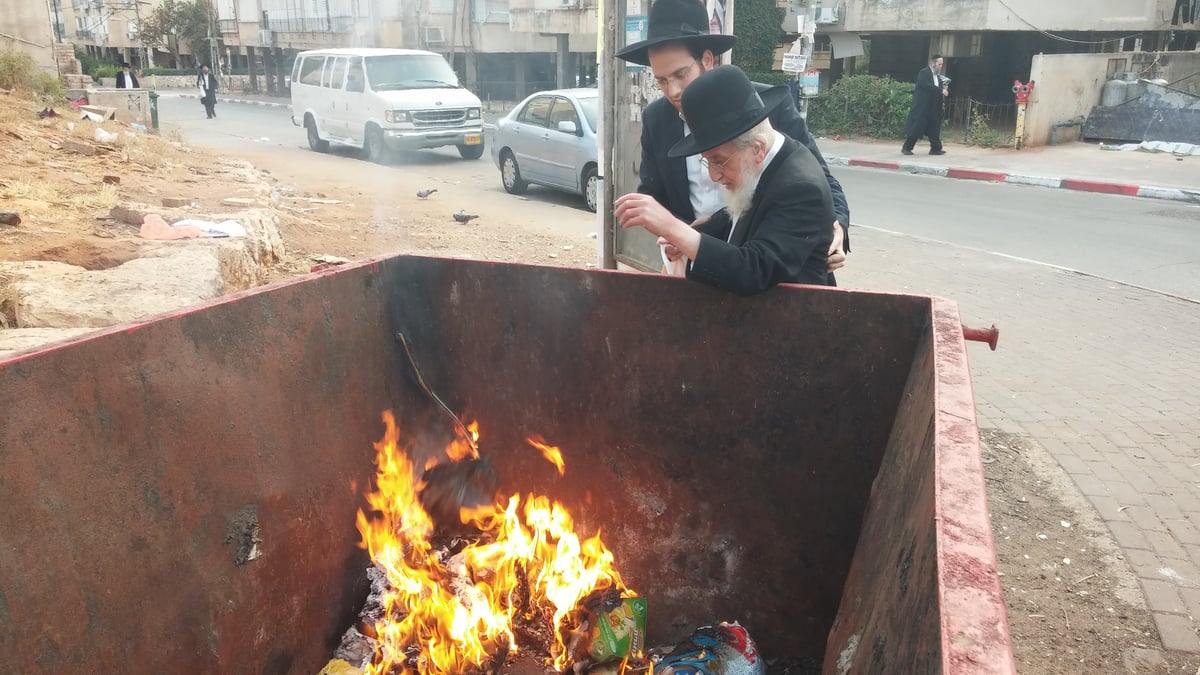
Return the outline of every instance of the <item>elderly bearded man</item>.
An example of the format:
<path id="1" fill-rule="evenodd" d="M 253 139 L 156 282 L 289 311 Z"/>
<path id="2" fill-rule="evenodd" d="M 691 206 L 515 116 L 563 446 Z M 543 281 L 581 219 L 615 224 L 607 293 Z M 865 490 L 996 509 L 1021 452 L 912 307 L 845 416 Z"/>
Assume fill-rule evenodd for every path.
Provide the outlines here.
<path id="1" fill-rule="evenodd" d="M 717 66 L 717 56 L 730 50 L 736 43 L 736 36 L 709 32 L 709 22 L 704 3 L 699 0 L 654 0 L 649 9 L 647 39 L 629 45 L 616 53 L 616 57 L 627 62 L 650 67 L 663 96 L 646 107 L 642 118 L 641 155 L 638 191 L 653 196 L 680 219 L 691 222 L 706 218 L 723 206 L 720 190 L 700 165 L 698 157 L 670 158 L 667 153 L 689 130 L 680 117 L 682 95 L 695 78 Z M 828 258 L 829 272 L 844 266 L 849 249 L 849 209 L 843 188 L 830 172 L 794 101 L 790 100 L 774 108 L 769 118 L 774 129 L 804 144 L 821 164 L 833 198 L 836 222 L 832 223 L 834 235 Z M 760 94 L 770 87 L 763 84 L 754 84 Z M 829 285 L 836 285 L 832 273 L 828 278 Z"/>
<path id="2" fill-rule="evenodd" d="M 758 92 L 742 70 L 734 66 L 720 66 L 701 75 L 682 94 L 682 111 L 691 132 L 668 151 L 671 158 L 702 154 L 702 163 L 713 181 L 719 183 L 725 206 L 695 228 L 675 216 L 650 195 L 628 193 L 617 200 L 614 214 L 623 227 L 641 227 L 656 235 L 671 261 L 687 258 L 686 277 L 744 295 L 759 293 L 779 283 L 827 284 L 827 254 L 834 235 L 830 227 L 834 214 L 830 190 L 821 165 L 803 144 L 774 130 L 767 119 L 773 108 L 787 100 L 786 86 Z"/>

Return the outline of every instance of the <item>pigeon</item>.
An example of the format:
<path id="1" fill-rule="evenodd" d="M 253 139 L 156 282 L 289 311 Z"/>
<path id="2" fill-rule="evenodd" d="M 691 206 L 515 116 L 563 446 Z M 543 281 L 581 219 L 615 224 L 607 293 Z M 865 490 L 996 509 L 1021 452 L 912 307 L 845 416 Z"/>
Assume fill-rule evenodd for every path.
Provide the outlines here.
<path id="1" fill-rule="evenodd" d="M 473 219 L 480 217 L 477 215 L 472 215 L 466 214 L 464 210 L 460 210 L 453 215 L 454 220 L 460 223 L 466 223 Z"/>
<path id="2" fill-rule="evenodd" d="M 437 189 L 420 189 L 416 194 L 419 198 L 424 199 L 428 198 L 433 193 L 437 192 Z"/>

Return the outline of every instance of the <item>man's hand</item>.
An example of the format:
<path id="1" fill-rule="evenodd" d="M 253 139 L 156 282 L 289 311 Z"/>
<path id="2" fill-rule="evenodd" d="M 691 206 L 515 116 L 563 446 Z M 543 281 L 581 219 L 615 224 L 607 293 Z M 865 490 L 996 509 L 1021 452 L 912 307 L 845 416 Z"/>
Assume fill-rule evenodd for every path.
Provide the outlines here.
<path id="1" fill-rule="evenodd" d="M 846 255 L 843 249 L 844 239 L 844 233 L 842 227 L 839 222 L 835 220 L 833 224 L 833 229 L 834 233 L 833 240 L 827 254 L 827 269 L 831 273 L 843 267 L 846 261 Z"/>
<path id="2" fill-rule="evenodd" d="M 656 236 L 666 240 L 684 256 L 695 261 L 701 241 L 701 233 L 675 217 L 653 197 L 638 193 L 631 193 L 618 198 L 615 203 L 614 216 L 624 228 L 641 227 Z"/>

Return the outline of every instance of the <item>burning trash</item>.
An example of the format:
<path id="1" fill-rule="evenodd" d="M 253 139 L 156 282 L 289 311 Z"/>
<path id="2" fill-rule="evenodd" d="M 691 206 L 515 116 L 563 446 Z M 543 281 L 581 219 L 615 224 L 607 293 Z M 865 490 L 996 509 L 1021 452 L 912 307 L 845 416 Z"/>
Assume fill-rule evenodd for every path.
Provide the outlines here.
<path id="1" fill-rule="evenodd" d="M 576 658 L 566 643 L 570 639 L 589 664 L 639 657 L 644 644 L 646 605 L 624 583 L 598 533 L 581 539 L 565 506 L 541 496 L 517 494 L 494 503 L 460 509 L 460 521 L 478 531 L 476 537 L 457 536 L 441 543 L 433 520 L 422 504 L 421 493 L 434 462 L 419 475 L 390 411 L 384 413 L 385 435 L 375 446 L 377 471 L 374 490 L 366 495 L 369 508 L 358 513 L 357 526 L 374 566 L 367 572 L 373 587 L 359 625 L 348 630 L 336 655 L 344 664 L 372 675 L 415 672 L 433 675 L 499 671 L 507 660 L 524 651 L 542 655 L 559 672 L 572 668 Z M 476 458 L 466 447 L 473 448 L 479 431 L 472 425 L 469 440 L 461 433 L 445 452 L 451 463 Z M 531 437 L 530 444 L 563 471 L 561 451 Z"/>

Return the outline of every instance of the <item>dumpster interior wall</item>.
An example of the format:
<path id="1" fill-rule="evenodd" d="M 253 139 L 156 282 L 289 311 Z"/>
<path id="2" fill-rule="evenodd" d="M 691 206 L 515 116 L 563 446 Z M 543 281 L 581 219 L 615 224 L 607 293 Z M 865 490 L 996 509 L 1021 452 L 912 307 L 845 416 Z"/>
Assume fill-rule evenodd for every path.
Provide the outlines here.
<path id="1" fill-rule="evenodd" d="M 393 408 L 418 460 L 443 448 L 452 429 L 411 379 L 393 334 L 404 331 L 427 382 L 453 408 L 481 425 L 480 451 L 492 460 L 506 493 L 544 493 L 565 503 L 585 535 L 600 530 L 628 584 L 649 599 L 651 639 L 666 644 L 708 622 L 737 619 L 750 628 L 764 654 L 822 658 L 889 436 L 895 463 L 917 462 L 889 486 L 898 495 L 918 493 L 927 461 L 905 458 L 892 427 L 931 316 L 928 297 L 782 289 L 752 298 L 735 298 L 694 284 L 660 277 L 397 256 L 252 291 L 192 311 L 114 330 L 0 364 L 0 466 L 0 541 L 0 653 L 16 655 L 19 670 L 121 670 L 217 672 L 317 672 L 367 593 L 354 517 L 374 472 L 372 443 L 382 435 L 381 411 Z M 523 440 L 533 433 L 562 448 L 567 472 L 562 477 Z M 913 564 L 922 565 L 935 542 L 924 535 L 911 538 Z M 910 628 L 923 640 L 937 642 L 937 624 Z M 933 517 L 918 503 L 912 524 L 928 526 Z M 936 588 L 913 582 L 908 594 L 936 594 Z M 893 495 L 884 506 L 907 510 L 908 502 Z M 883 558 L 878 574 L 905 562 Z"/>

